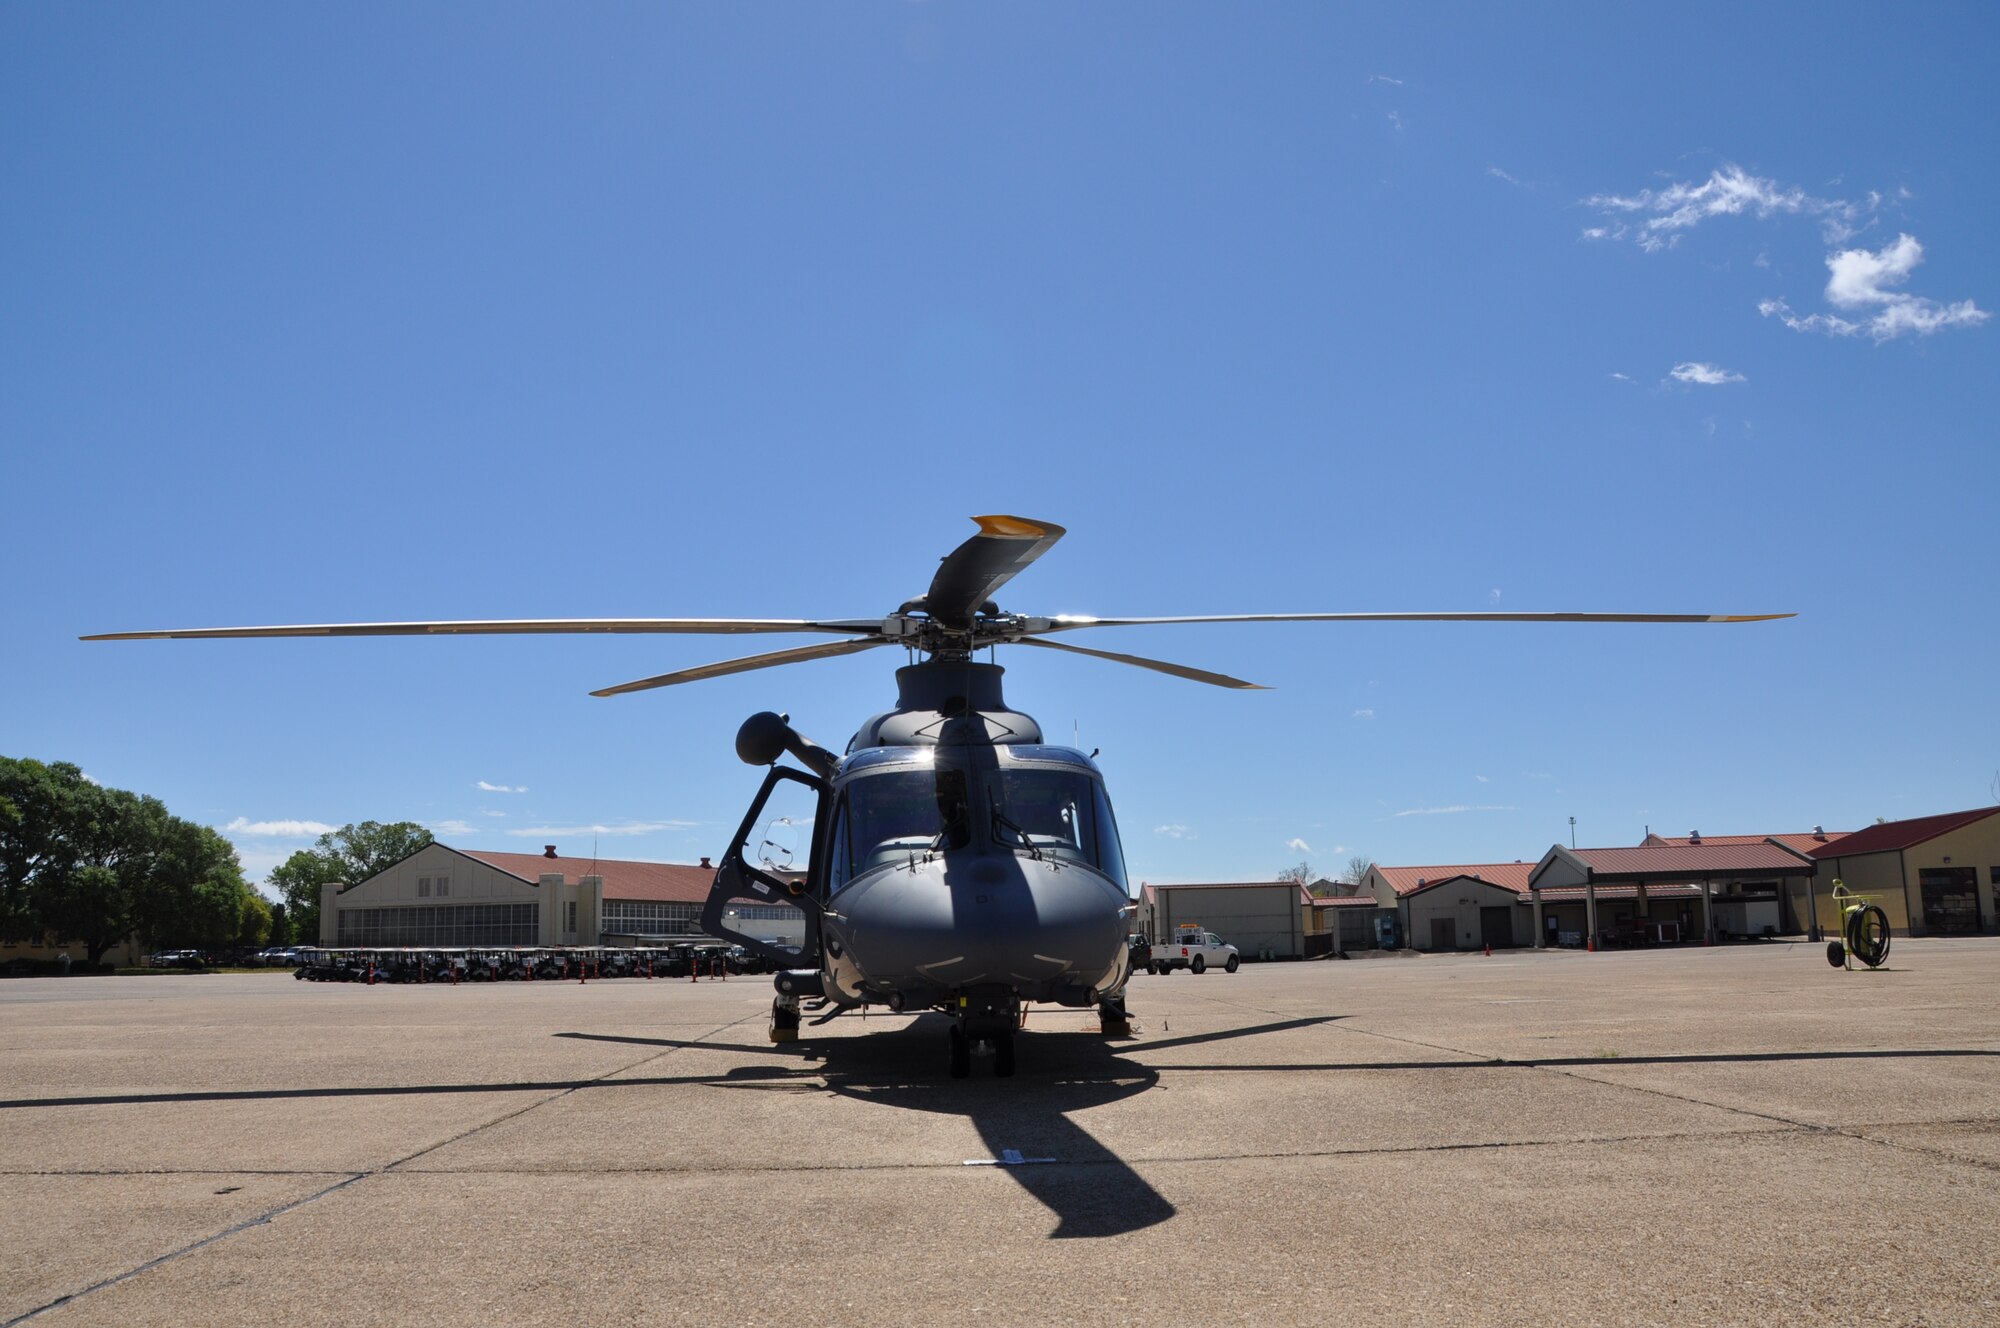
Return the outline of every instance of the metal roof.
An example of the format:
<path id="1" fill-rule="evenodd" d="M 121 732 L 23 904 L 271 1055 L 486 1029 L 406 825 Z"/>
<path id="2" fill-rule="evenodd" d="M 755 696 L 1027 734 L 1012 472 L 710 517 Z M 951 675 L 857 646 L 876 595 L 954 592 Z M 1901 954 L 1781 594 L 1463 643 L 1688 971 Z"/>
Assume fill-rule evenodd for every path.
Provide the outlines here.
<path id="1" fill-rule="evenodd" d="M 560 874 L 571 884 L 593 873 L 603 879 L 603 898 L 621 900 L 704 903 L 714 878 L 714 868 L 705 866 L 553 856 L 539 853 L 517 853 L 462 849 L 457 851 L 533 884 L 544 874 Z"/>
<path id="2" fill-rule="evenodd" d="M 1811 867 L 1803 855 L 1778 844 L 1704 844 L 1670 845 L 1647 847 L 1579 849 L 1572 851 L 1599 876 L 1617 875 L 1687 873 L 1697 877 L 1705 875 L 1738 875 L 1777 870 L 1800 871 Z"/>
<path id="3" fill-rule="evenodd" d="M 1810 858 L 1771 841 L 1757 844 L 1704 844 L 1694 844 L 1632 847 L 1570 849 L 1558 844 L 1552 847 L 1533 871 L 1533 880 L 1538 884 L 1553 876 L 1555 884 L 1578 885 L 1584 875 L 1596 882 L 1687 881 L 1706 879 L 1732 880 L 1813 875 L 1816 867 Z"/>
<path id="4" fill-rule="evenodd" d="M 1520 893 L 1526 892 L 1535 864 L 1516 861 L 1503 863 L 1400 867 L 1384 867 L 1377 865 L 1375 869 L 1400 897 L 1454 877 L 1467 876 Z"/>
<path id="5" fill-rule="evenodd" d="M 1846 857 L 1909 848 L 2000 812 L 2000 805 L 1884 823 L 1867 827 L 1838 841 L 1809 850 L 1815 859 Z"/>
<path id="6" fill-rule="evenodd" d="M 1783 833 L 1767 835 L 1676 837 L 1649 835 L 1640 847 L 1677 846 L 1737 846 L 1759 844 L 1774 840 L 1800 853 L 1811 853 L 1813 849 L 1842 839 L 1848 832 L 1841 831 L 1823 832 Z"/>

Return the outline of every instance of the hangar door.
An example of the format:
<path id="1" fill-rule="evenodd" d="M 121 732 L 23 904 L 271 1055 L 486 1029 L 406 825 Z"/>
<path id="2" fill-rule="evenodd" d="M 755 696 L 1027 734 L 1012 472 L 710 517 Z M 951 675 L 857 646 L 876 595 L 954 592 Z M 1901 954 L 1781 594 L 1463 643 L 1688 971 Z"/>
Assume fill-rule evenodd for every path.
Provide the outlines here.
<path id="1" fill-rule="evenodd" d="M 1922 868 L 1920 878 L 1925 929 L 1930 934 L 1976 934 L 1980 931 L 1976 886 L 1976 869 L 1971 867 Z"/>
<path id="2" fill-rule="evenodd" d="M 1482 943 L 1494 948 L 1512 948 L 1515 944 L 1513 936 L 1513 909 L 1509 905 L 1495 906 L 1482 906 L 1480 912 Z"/>

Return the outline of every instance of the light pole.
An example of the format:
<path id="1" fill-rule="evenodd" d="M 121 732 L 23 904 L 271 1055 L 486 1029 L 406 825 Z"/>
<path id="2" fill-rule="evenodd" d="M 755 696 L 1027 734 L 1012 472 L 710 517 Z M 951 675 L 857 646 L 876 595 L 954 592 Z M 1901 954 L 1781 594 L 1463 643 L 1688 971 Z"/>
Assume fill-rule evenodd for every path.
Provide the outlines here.
<path id="1" fill-rule="evenodd" d="M 1577 819 L 1573 816 L 1569 816 L 1568 820 L 1571 836 L 1571 846 L 1574 851 L 1576 847 L 1575 828 Z"/>

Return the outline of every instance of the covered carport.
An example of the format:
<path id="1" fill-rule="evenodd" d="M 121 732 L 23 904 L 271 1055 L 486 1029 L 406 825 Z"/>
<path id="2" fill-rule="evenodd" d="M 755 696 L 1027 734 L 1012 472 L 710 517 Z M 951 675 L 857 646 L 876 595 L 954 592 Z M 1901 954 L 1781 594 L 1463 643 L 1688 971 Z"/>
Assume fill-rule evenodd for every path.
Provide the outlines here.
<path id="1" fill-rule="evenodd" d="M 1549 932 L 1547 907 L 1580 889 L 1583 905 L 1581 921 L 1586 944 L 1595 947 L 1624 936 L 1608 937 L 1599 915 L 1600 891 L 1628 895 L 1635 902 L 1631 917 L 1643 927 L 1652 923 L 1652 902 L 1664 892 L 1683 896 L 1698 889 L 1697 936 L 1708 941 L 1718 936 L 1718 904 L 1726 905 L 1736 926 L 1730 930 L 1748 934 L 1774 933 L 1784 927 L 1782 885 L 1791 878 L 1811 879 L 1817 867 L 1813 860 L 1772 838 L 1757 843 L 1702 844 L 1576 849 L 1554 844 L 1530 873 L 1529 890 L 1537 949 L 1547 946 Z M 1767 904 L 1770 921 L 1761 921 Z M 1665 940 L 1656 930 L 1650 939 Z M 1543 891 L 1558 892 L 1546 900 Z"/>

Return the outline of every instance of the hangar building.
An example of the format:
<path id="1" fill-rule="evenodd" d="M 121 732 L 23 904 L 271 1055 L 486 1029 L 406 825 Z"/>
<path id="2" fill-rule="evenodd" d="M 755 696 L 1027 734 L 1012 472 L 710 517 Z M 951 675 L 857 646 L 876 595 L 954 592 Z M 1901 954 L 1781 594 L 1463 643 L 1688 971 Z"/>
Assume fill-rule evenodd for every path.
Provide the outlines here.
<path id="1" fill-rule="evenodd" d="M 696 865 L 563 857 L 550 844 L 539 854 L 459 850 L 436 841 L 362 882 L 323 888 L 320 944 L 327 946 L 585 946 L 631 944 L 638 938 L 701 938 L 698 918 L 715 872 L 707 858 Z M 791 904 L 735 905 L 739 931 L 794 946 L 803 943 L 804 916 Z"/>
<path id="2" fill-rule="evenodd" d="M 1324 953 L 1328 945 L 1321 942 L 1314 951 L 1308 948 L 1308 936 L 1323 936 L 1324 918 L 1308 888 L 1294 881 L 1142 885 L 1136 929 L 1157 942 L 1169 941 L 1180 924 L 1197 924 L 1237 947 L 1241 958 L 1303 958 L 1309 953 Z"/>
<path id="3" fill-rule="evenodd" d="M 1421 950 L 1472 950 L 1488 945 L 1499 948 L 1530 944 L 1532 938 L 1523 904 L 1531 863 L 1496 863 L 1392 867 L 1374 866 L 1363 876 L 1362 891 L 1373 895 L 1379 907 L 1396 911 L 1403 947 Z"/>
<path id="4" fill-rule="evenodd" d="M 1791 929 L 1782 909 L 1784 881 L 1811 881 L 1817 869 L 1811 857 L 1771 837 L 1706 840 L 1696 835 L 1681 843 L 1648 843 L 1637 847 L 1574 849 L 1553 845 L 1530 873 L 1529 890 L 1536 944 L 1638 944 L 1675 943 L 1713 936 L 1775 936 Z"/>
<path id="5" fill-rule="evenodd" d="M 2000 894 L 2000 806 L 1876 824 L 1809 850 L 1819 867 L 1809 909 L 1793 895 L 1802 916 L 1816 916 L 1819 927 L 1837 930 L 1838 922 L 1831 896 L 1832 881 L 1838 877 L 1852 890 L 1878 895 L 1894 932 L 1915 935 L 1990 934 L 2000 931 L 2000 910 L 1996 910 L 1996 894 Z"/>

